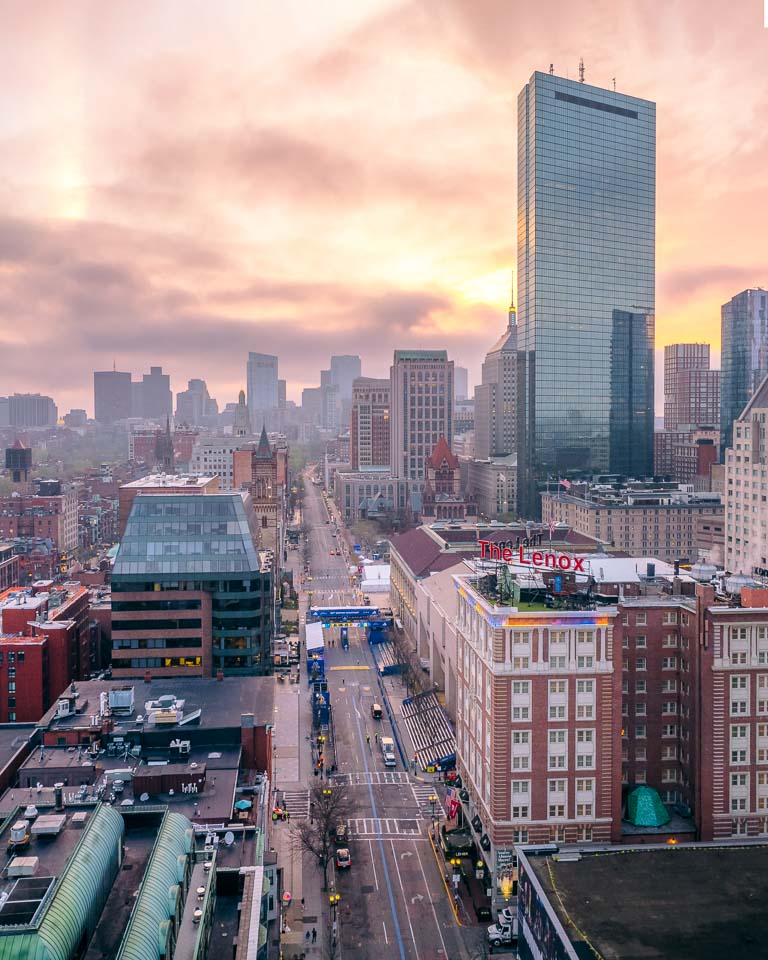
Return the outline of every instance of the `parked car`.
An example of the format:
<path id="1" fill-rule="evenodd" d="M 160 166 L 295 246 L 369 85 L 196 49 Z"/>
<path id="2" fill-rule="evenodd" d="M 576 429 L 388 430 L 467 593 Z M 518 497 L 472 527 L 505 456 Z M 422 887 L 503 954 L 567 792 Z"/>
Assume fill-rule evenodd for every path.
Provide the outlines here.
<path id="1" fill-rule="evenodd" d="M 505 907 L 498 913 L 498 924 L 502 926 L 509 925 L 515 928 L 517 925 L 517 911 L 510 907 Z"/>
<path id="2" fill-rule="evenodd" d="M 336 865 L 337 869 L 349 869 L 351 866 L 351 856 L 348 848 L 339 848 L 336 853 Z"/>

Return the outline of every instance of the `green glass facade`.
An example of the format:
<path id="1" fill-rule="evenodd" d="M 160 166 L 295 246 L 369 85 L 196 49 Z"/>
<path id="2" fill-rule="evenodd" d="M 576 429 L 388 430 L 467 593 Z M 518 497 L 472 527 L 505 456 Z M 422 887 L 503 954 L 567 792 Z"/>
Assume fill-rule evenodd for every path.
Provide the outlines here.
<path id="1" fill-rule="evenodd" d="M 135 498 L 113 568 L 112 587 L 113 615 L 113 650 L 135 651 L 135 657 L 120 664 L 136 671 L 197 666 L 195 651 L 202 648 L 207 634 L 212 638 L 212 674 L 256 674 L 270 672 L 273 604 L 273 576 L 270 568 L 262 568 L 255 515 L 248 495 L 240 493 L 219 493 L 203 495 L 140 495 Z M 210 594 L 210 623 L 204 623 L 205 612 L 199 599 L 179 597 L 185 593 Z M 188 651 L 180 658 L 173 655 L 174 647 Z M 193 663 L 176 663 L 176 659 L 192 659 Z M 163 592 L 174 593 L 164 600 Z M 181 611 L 192 614 L 182 618 Z"/>
<path id="2" fill-rule="evenodd" d="M 644 476 L 653 473 L 653 361 L 655 297 L 655 103 L 538 72 L 521 91 L 518 101 L 518 360 L 517 393 L 520 513 L 528 518 L 540 515 L 539 490 L 547 478 L 606 472 Z"/>

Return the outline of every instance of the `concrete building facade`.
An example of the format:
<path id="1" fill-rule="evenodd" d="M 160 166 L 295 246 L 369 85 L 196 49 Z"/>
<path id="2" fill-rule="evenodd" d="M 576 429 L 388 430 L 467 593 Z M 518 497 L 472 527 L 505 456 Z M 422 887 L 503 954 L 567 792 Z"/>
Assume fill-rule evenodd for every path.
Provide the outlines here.
<path id="1" fill-rule="evenodd" d="M 389 379 L 381 379 L 357 377 L 352 384 L 350 438 L 350 468 L 353 473 L 370 469 L 389 471 L 391 458 L 390 449 L 390 425 L 391 385 Z"/>
<path id="2" fill-rule="evenodd" d="M 423 481 L 425 474 L 425 463 L 442 435 L 451 447 L 453 437 L 453 415 L 454 403 L 453 364 L 444 350 L 396 350 L 390 373 L 391 387 L 391 442 L 392 476 L 398 479 Z"/>

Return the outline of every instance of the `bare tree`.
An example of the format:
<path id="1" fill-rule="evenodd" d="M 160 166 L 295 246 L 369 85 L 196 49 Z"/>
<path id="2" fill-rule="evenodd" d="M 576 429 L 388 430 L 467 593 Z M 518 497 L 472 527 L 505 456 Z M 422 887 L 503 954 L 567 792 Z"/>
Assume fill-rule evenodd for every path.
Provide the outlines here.
<path id="1" fill-rule="evenodd" d="M 324 891 L 328 890 L 328 869 L 335 848 L 334 835 L 337 825 L 347 822 L 352 811 L 351 801 L 341 787 L 334 786 L 331 781 L 314 785 L 310 791 L 310 818 L 292 826 L 298 836 L 303 848 L 316 858 L 324 874 Z"/>

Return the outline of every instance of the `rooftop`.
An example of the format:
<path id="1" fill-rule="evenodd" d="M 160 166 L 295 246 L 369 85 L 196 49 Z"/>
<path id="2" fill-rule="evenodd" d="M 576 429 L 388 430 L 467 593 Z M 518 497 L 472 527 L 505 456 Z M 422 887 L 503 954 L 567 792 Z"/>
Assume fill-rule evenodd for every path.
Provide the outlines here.
<path id="1" fill-rule="evenodd" d="M 221 681 L 211 678 L 167 678 L 132 684 L 116 680 L 89 680 L 75 683 L 75 713 L 56 718 L 58 703 L 47 712 L 37 724 L 44 729 L 91 726 L 91 716 L 99 714 L 101 694 L 109 695 L 110 691 L 126 691 L 126 701 L 133 690 L 133 703 L 129 712 L 117 713 L 113 712 L 111 718 L 115 732 L 131 729 L 147 729 L 153 727 L 148 715 L 147 703 L 169 696 L 176 702 L 176 722 L 166 722 L 172 718 L 163 718 L 162 730 L 184 729 L 187 724 L 208 729 L 239 729 L 242 714 L 253 714 L 256 726 L 262 726 L 274 722 L 273 704 L 274 682 L 272 677 L 244 676 L 231 676 Z"/>
<path id="2" fill-rule="evenodd" d="M 591 854 L 585 851 L 577 862 L 554 861 L 551 857 L 530 856 L 526 859 L 543 888 L 562 925 L 576 942 L 586 937 L 598 956 L 628 960 L 700 960 L 705 957 L 726 957 L 730 960 L 752 960 L 762 953 L 762 946 L 768 941 L 768 914 L 763 907 L 768 897 L 768 847 L 746 846 L 729 847 L 696 845 L 646 849 L 627 849 Z"/>
<path id="3" fill-rule="evenodd" d="M 180 488 L 184 489 L 191 488 L 202 489 L 216 483 L 216 477 L 190 475 L 186 474 L 175 474 L 155 473 L 122 485 L 123 488 L 134 489 L 153 488 L 172 488 Z"/>

